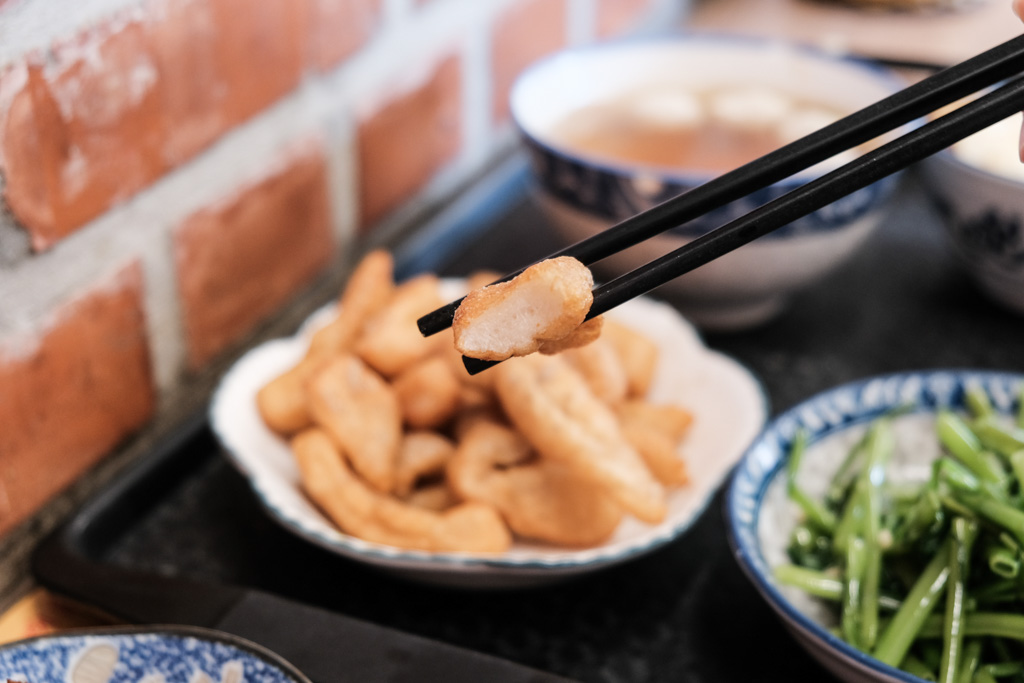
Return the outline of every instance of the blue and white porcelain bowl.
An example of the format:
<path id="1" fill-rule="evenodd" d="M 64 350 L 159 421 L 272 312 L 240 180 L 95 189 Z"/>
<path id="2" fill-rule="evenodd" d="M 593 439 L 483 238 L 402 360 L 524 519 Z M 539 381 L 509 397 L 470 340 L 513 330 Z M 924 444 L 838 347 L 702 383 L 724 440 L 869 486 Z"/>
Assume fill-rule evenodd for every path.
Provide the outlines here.
<path id="1" fill-rule="evenodd" d="M 239 637 L 209 629 L 181 626 L 160 627 L 125 627 L 82 629 L 31 638 L 0 646 L 0 678 L 27 683 L 206 683 L 311 683 L 304 675 L 275 653 Z"/>
<path id="2" fill-rule="evenodd" d="M 806 432 L 808 440 L 797 481 L 812 498 L 820 499 L 847 452 L 873 420 L 899 407 L 908 411 L 892 421 L 898 449 L 887 467 L 887 476 L 894 481 L 923 482 L 931 475 L 931 462 L 940 455 L 934 432 L 933 416 L 941 406 L 964 410 L 964 388 L 977 385 L 987 390 L 995 410 L 1011 414 L 1017 410 L 1024 374 L 990 371 L 936 370 L 885 375 L 843 385 L 804 401 L 772 420 L 744 455 L 736 469 L 727 494 L 727 512 L 730 537 L 738 561 L 752 583 L 798 641 L 815 658 L 839 678 L 850 683 L 905 682 L 922 683 L 922 679 L 885 664 L 845 643 L 828 630 L 836 624 L 834 611 L 822 601 L 773 580 L 774 568 L 788 562 L 787 547 L 799 515 L 786 493 L 785 468 L 794 437 L 800 429 Z"/>
<path id="3" fill-rule="evenodd" d="M 944 221 L 949 239 L 963 265 L 985 293 L 998 303 L 1013 312 L 1024 314 L 1024 170 L 1017 153 L 1021 116 L 1017 115 L 981 132 L 926 160 L 921 166 L 927 188 Z"/>
<path id="4" fill-rule="evenodd" d="M 831 56 L 803 46 L 736 36 L 684 35 L 676 37 L 606 43 L 562 51 L 531 66 L 517 79 L 510 96 L 512 117 L 530 154 L 539 200 L 564 240 L 576 242 L 713 178 L 709 172 L 607 161 L 567 146 L 557 132 L 567 117 L 585 107 L 656 88 L 675 93 L 725 87 L 769 91 L 789 100 L 811 103 L 845 115 L 892 94 L 904 85 L 884 70 L 854 60 Z M 689 319 L 704 329 L 738 329 L 762 323 L 782 310 L 789 294 L 824 277 L 853 254 L 880 221 L 897 179 L 891 177 L 861 190 L 671 282 L 660 291 L 678 304 Z M 596 264 L 598 276 L 609 277 L 631 270 L 806 182 L 822 171 L 823 166 L 793 177 Z M 797 115 L 782 121 L 791 140 L 803 136 L 835 119 Z M 680 115 L 679 108 L 667 103 L 657 114 Z"/>

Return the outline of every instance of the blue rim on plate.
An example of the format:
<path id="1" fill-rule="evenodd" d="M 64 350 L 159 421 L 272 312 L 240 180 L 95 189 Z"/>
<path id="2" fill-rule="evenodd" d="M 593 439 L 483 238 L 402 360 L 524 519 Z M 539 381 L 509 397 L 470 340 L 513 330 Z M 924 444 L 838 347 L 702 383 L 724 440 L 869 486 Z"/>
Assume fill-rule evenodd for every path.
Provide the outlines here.
<path id="1" fill-rule="evenodd" d="M 946 369 L 887 374 L 845 384 L 821 393 L 795 406 L 773 419 L 744 455 L 735 471 L 727 494 L 726 507 L 729 539 L 741 568 L 772 608 L 793 626 L 857 667 L 892 680 L 919 683 L 924 680 L 884 663 L 848 644 L 808 617 L 788 601 L 770 577 L 772 572 L 762 552 L 758 538 L 758 526 L 762 503 L 769 485 L 784 468 L 793 438 L 800 428 L 808 433 L 808 445 L 850 427 L 869 422 L 894 408 L 911 405 L 914 412 L 930 412 L 939 407 L 963 407 L 965 386 L 979 386 L 987 390 L 996 409 L 1008 413 L 1014 408 L 1024 381 L 1024 374 L 996 371 L 961 369 Z"/>
<path id="2" fill-rule="evenodd" d="M 193 683 L 205 675 L 211 682 L 237 677 L 240 683 L 311 683 L 305 675 L 279 655 L 255 643 L 234 635 L 207 628 L 172 625 L 86 628 L 28 638 L 0 646 L 0 677 L 28 683 L 133 683 L 147 679 L 167 683 Z"/>

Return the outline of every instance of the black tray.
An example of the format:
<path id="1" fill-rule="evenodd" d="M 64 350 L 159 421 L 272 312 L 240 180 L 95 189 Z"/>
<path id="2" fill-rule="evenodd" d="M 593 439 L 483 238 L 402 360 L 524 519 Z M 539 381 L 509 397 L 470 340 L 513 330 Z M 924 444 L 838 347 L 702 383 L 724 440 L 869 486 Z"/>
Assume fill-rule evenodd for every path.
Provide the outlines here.
<path id="1" fill-rule="evenodd" d="M 243 479 L 224 458 L 201 415 L 92 501 L 44 545 L 35 566 L 39 581 L 54 590 L 101 606 L 125 585 L 159 579 L 185 579 L 192 595 L 216 609 L 227 585 L 244 586 L 583 681 L 673 681 L 834 680 L 799 647 L 739 570 L 728 544 L 720 491 L 700 520 L 681 538 L 642 558 L 550 587 L 471 592 L 412 584 L 303 542 L 269 520 Z M 993 306 L 973 287 L 949 254 L 937 216 L 930 210 L 912 174 L 905 179 L 891 217 L 856 258 L 818 286 L 798 295 L 788 311 L 764 327 L 739 334 L 705 335 L 706 343 L 737 358 L 760 376 L 775 413 L 834 384 L 890 371 L 932 367 L 1024 369 L 1024 320 Z M 426 269 L 459 276 L 482 266 L 507 272 L 561 245 L 531 200 L 523 161 L 514 159 L 428 225 L 397 254 L 402 276 Z M 172 597 L 151 596 L 163 614 L 175 614 Z M 140 602 L 135 619 L 146 620 L 148 599 Z"/>

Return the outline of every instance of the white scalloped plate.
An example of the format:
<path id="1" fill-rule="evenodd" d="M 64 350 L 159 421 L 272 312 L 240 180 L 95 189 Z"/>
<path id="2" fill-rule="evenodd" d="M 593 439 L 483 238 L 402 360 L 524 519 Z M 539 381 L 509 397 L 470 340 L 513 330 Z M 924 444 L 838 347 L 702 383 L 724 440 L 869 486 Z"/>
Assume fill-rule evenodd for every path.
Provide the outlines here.
<path id="1" fill-rule="evenodd" d="M 650 400 L 682 405 L 694 413 L 694 424 L 682 448 L 692 482 L 670 494 L 668 518 L 659 525 L 649 525 L 628 516 L 607 543 L 580 551 L 517 541 L 508 552 L 497 555 L 411 551 L 367 542 L 340 532 L 310 503 L 299 488 L 299 474 L 286 443 L 265 427 L 256 409 L 255 396 L 260 387 L 296 363 L 305 354 L 310 333 L 331 315 L 330 309 L 317 312 L 294 337 L 269 341 L 249 351 L 226 373 L 214 395 L 211 408 L 211 424 L 231 460 L 246 477 L 271 517 L 302 538 L 339 554 L 422 582 L 463 587 L 494 588 L 539 584 L 606 567 L 655 549 L 682 534 L 697 518 L 749 444 L 758 435 L 767 418 L 767 400 L 758 379 L 734 360 L 705 347 L 693 327 L 669 306 L 640 297 L 608 314 L 650 336 L 660 347 L 660 361 Z M 464 293 L 462 280 L 443 280 L 445 297 L 454 299 Z"/>

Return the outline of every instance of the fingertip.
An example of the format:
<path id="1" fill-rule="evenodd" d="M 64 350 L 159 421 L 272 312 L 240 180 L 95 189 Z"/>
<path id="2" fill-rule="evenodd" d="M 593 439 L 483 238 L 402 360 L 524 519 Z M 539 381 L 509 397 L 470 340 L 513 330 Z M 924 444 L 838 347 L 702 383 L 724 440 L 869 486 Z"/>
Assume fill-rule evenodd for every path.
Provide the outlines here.
<path id="1" fill-rule="evenodd" d="M 1016 15 L 1024 21 L 1024 0 L 1013 0 L 1012 7 L 1013 10 Z"/>

